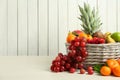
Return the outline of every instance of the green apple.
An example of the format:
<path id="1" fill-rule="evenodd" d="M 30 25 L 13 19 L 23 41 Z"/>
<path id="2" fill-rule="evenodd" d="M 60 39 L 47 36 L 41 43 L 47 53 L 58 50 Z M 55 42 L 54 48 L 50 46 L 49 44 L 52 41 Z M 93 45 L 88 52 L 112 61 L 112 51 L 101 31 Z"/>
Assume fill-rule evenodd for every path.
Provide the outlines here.
<path id="1" fill-rule="evenodd" d="M 111 34 L 111 36 L 116 42 L 120 42 L 120 32 L 115 32 Z"/>

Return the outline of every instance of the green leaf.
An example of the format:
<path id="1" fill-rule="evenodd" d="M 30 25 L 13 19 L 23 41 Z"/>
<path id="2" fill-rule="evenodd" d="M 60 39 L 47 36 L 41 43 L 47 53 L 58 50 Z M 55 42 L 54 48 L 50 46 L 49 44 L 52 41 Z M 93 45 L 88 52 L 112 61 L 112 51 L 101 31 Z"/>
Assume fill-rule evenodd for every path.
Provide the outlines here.
<path id="1" fill-rule="evenodd" d="M 96 72 L 100 73 L 100 70 L 103 65 L 104 64 L 97 64 L 93 67 Z"/>

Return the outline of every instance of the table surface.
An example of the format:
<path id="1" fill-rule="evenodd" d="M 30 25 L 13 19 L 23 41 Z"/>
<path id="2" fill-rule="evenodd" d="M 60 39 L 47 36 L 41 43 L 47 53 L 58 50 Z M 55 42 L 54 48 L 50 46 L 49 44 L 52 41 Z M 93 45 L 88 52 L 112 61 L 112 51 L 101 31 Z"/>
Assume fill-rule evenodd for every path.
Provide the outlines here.
<path id="1" fill-rule="evenodd" d="M 79 71 L 75 73 L 72 74 L 67 72 L 62 72 L 56 73 L 52 72 L 49 70 L 51 63 L 54 58 L 55 57 L 41 56 L 33 56 L 27 57 L 29 56 L 24 57 L 20 56 L 21 57 L 16 56 L 18 57 L 7 56 L 5 56 L 0 57 L 0 80 L 120 80 L 120 77 L 108 76 L 102 76 L 95 73 L 94 74 L 94 75 L 83 74 L 79 74 L 78 75 Z"/>

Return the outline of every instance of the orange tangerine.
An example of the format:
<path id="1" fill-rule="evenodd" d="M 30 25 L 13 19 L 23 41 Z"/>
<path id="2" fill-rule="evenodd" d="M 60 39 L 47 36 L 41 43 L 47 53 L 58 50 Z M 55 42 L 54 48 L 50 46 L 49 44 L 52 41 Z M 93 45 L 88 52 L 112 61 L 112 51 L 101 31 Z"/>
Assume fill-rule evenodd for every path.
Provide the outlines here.
<path id="1" fill-rule="evenodd" d="M 86 33 L 82 32 L 79 34 L 79 38 L 83 39 L 82 38 L 88 39 L 86 38 L 88 37 Z"/>
<path id="2" fill-rule="evenodd" d="M 108 59 L 106 62 L 108 66 L 112 69 L 120 65 L 119 64 L 115 59 Z"/>
<path id="3" fill-rule="evenodd" d="M 118 76 L 116 77 L 120 77 L 120 66 L 116 66 L 116 67 L 112 69 L 113 75 Z"/>
<path id="4" fill-rule="evenodd" d="M 102 66 L 100 70 L 100 72 L 103 76 L 107 76 L 111 74 L 111 70 L 110 67 L 106 66 Z"/>

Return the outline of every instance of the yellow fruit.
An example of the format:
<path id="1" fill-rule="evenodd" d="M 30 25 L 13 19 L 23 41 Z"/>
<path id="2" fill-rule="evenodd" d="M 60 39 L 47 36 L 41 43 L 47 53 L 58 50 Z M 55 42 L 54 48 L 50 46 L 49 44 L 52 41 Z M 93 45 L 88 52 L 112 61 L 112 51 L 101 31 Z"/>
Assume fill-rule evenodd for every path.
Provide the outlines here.
<path id="1" fill-rule="evenodd" d="M 107 43 L 115 43 L 115 40 L 110 37 L 112 36 L 108 35 L 106 39 Z"/>

